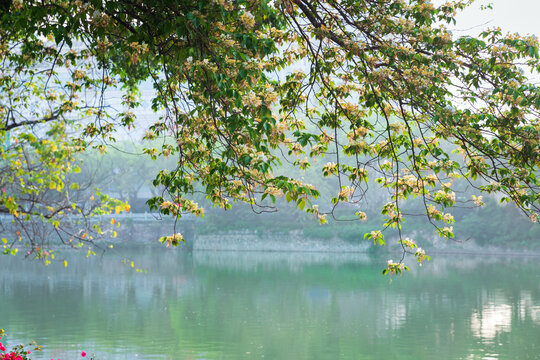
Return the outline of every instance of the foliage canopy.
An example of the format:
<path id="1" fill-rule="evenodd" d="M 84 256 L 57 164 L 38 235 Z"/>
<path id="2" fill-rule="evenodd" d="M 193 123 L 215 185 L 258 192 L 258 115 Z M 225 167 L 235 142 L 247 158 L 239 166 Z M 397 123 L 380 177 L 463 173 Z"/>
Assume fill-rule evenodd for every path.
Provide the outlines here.
<path id="1" fill-rule="evenodd" d="M 454 181 L 462 177 L 482 193 L 502 193 L 502 201 L 512 202 L 535 222 L 539 209 L 540 122 L 540 90 L 530 78 L 540 71 L 537 38 L 503 33 L 497 28 L 486 30 L 477 37 L 455 37 L 446 27 L 455 23 L 454 17 L 469 1 L 453 1 L 436 7 L 428 0 L 263 0 L 211 1 L 159 0 L 148 2 L 132 0 L 106 1 L 18 0 L 3 9 L 0 30 L 0 136 L 3 140 L 0 209 L 22 222 L 39 216 L 61 229 L 69 205 L 85 216 L 99 211 L 125 210 L 127 205 L 102 195 L 101 201 L 75 200 L 62 184 L 68 174 L 76 170 L 72 160 L 76 153 L 114 141 L 117 130 L 148 126 L 145 139 L 164 139 L 161 146 L 144 149 L 152 157 L 176 157 L 176 168 L 159 172 L 153 184 L 167 190 L 148 202 L 151 209 L 177 218 L 185 213 L 203 214 L 203 210 L 188 195 L 201 190 L 215 206 L 228 208 L 234 200 L 249 203 L 255 211 L 274 211 L 277 196 L 316 216 L 322 224 L 340 203 L 351 203 L 353 218 L 364 219 L 363 202 L 371 178 L 388 191 L 388 202 L 380 209 L 384 222 L 365 237 L 384 244 L 384 228 L 398 227 L 404 255 L 411 252 L 421 262 L 426 254 L 411 240 L 400 235 L 406 216 L 424 215 L 442 237 L 453 238 L 451 207 L 459 203 L 482 204 L 481 197 L 465 200 L 454 192 Z M 283 161 L 305 170 L 321 155 L 332 160 L 322 167 L 323 176 L 335 177 L 339 184 L 327 212 L 314 201 L 321 194 L 314 186 L 282 172 Z M 150 83 L 154 90 L 151 101 L 156 121 L 143 125 L 134 115 L 141 102 L 141 85 Z M 417 197 L 424 205 L 419 213 L 406 214 L 402 211 L 405 200 Z M 402 262 L 388 264 L 387 273 L 398 273 L 403 268 Z M 121 102 L 111 103 L 108 93 L 121 91 Z M 163 240 L 173 244 L 179 237 L 173 236 Z M 36 248 L 32 236 L 24 239 Z M 58 201 L 50 202 L 50 191 Z"/>

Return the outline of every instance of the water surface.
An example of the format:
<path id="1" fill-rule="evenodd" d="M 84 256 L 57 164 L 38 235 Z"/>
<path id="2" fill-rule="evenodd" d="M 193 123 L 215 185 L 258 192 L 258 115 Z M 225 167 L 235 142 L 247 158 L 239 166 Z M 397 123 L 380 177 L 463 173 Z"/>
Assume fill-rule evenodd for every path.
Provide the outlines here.
<path id="1" fill-rule="evenodd" d="M 94 352 L 99 359 L 399 359 L 540 359 L 540 259 L 476 257 L 456 255 L 435 257 L 422 268 L 414 267 L 406 276 L 390 279 L 380 275 L 384 260 L 360 254 L 221 252 L 195 252 L 191 254 L 150 247 L 121 252 L 138 267 L 148 269 L 148 273 L 138 273 L 115 252 L 86 260 L 82 254 L 68 254 L 69 267 L 56 264 L 48 266 L 0 256 L 0 327 L 7 330 L 9 344 L 34 340 L 44 346 L 43 354 L 35 359 L 80 359 L 80 351 Z"/>

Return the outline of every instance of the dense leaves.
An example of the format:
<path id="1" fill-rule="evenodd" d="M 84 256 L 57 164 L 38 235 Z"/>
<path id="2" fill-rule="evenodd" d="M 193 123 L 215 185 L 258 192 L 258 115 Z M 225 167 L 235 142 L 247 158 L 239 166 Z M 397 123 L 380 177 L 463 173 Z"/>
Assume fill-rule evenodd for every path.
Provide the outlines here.
<path id="1" fill-rule="evenodd" d="M 276 198 L 281 196 L 324 222 L 343 203 L 353 203 L 351 218 L 365 219 L 365 195 L 372 178 L 388 191 L 387 203 L 381 208 L 383 223 L 365 236 L 382 245 L 386 228 L 398 228 L 404 256 L 408 252 L 421 262 L 426 256 L 416 243 L 401 236 L 406 215 L 424 215 L 442 237 L 453 238 L 453 217 L 447 210 L 458 203 L 481 204 L 482 198 L 460 199 L 453 186 L 457 178 L 465 178 L 480 192 L 502 194 L 501 201 L 511 201 L 535 222 L 539 209 L 540 125 L 538 119 L 540 93 L 531 78 L 540 70 L 537 38 L 502 34 L 499 29 L 486 30 L 478 37 L 454 37 L 446 26 L 454 23 L 454 15 L 465 7 L 465 1 L 450 2 L 438 7 L 425 0 L 319 1 L 315 0 L 181 1 L 42 1 L 15 1 L 3 12 L 0 30 L 2 62 L 1 92 L 2 136 L 18 140 L 19 148 L 37 150 L 28 134 L 42 140 L 48 130 L 60 128 L 78 152 L 92 146 L 105 150 L 101 142 L 112 142 L 119 128 L 148 127 L 145 139 L 163 139 L 161 146 L 144 149 L 150 158 L 176 156 L 177 167 L 159 172 L 153 184 L 166 192 L 149 200 L 150 209 L 177 217 L 185 213 L 203 214 L 203 209 L 189 196 L 201 190 L 215 206 L 227 208 L 235 201 L 247 202 L 256 211 L 275 211 Z M 320 191 L 297 176 L 284 172 L 280 165 L 285 161 L 305 170 L 323 155 L 331 159 L 322 168 L 322 175 L 336 178 L 339 185 L 328 204 L 316 204 Z M 141 101 L 139 86 L 150 83 L 153 87 L 152 106 L 157 118 L 151 125 L 138 122 L 134 114 Z M 416 197 L 423 203 L 422 211 L 404 214 L 402 204 Z M 121 109 L 110 104 L 107 94 L 113 89 L 122 90 Z M 1 204 L 11 215 L 26 203 L 20 199 L 11 203 L 4 197 Z M 389 264 L 388 273 L 400 273 L 402 262 Z M 15 175 L 1 175 L 0 182 L 14 184 Z M 65 162 L 59 173 L 66 174 L 73 170 Z M 161 241 L 175 245 L 178 234 Z M 1 153 L 11 157 L 14 150 L 10 148 Z"/>

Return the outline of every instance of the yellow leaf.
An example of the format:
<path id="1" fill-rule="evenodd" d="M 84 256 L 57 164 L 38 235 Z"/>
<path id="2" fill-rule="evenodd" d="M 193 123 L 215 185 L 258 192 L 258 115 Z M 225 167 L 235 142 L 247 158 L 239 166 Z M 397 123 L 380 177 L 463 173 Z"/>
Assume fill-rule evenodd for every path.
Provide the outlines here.
<path id="1" fill-rule="evenodd" d="M 112 218 L 110 223 L 113 225 L 117 222 L 116 221 L 114 218 Z"/>
<path id="2" fill-rule="evenodd" d="M 128 212 L 130 211 L 130 206 L 128 203 L 125 207 L 125 211 Z"/>
<path id="3" fill-rule="evenodd" d="M 13 215 L 16 217 L 20 216 L 19 215 L 17 211 L 13 211 Z"/>
<path id="4" fill-rule="evenodd" d="M 133 269 L 134 267 L 134 263 L 132 260 L 130 264 Z"/>
<path id="5" fill-rule="evenodd" d="M 116 214 L 118 214 L 122 211 L 122 207 L 120 206 L 116 206 L 115 209 Z"/>
<path id="6" fill-rule="evenodd" d="M 68 264 L 67 259 L 66 261 L 65 259 L 63 263 L 65 268 L 66 266 L 67 268 Z"/>
<path id="7" fill-rule="evenodd" d="M 56 189 L 57 185 L 56 183 L 52 182 L 50 183 L 49 184 L 49 189 Z"/>

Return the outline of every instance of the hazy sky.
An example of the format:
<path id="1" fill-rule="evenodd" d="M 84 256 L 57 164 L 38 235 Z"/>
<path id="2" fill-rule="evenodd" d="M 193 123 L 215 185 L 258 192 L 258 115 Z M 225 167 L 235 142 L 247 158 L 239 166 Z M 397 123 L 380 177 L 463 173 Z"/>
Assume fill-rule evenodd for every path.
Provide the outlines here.
<path id="1" fill-rule="evenodd" d="M 540 0 L 478 0 L 457 16 L 458 23 L 455 27 L 451 25 L 450 29 L 458 36 L 461 34 L 469 34 L 473 35 L 488 27 L 493 27 L 500 26 L 503 32 L 517 32 L 521 35 L 534 34 L 540 38 Z M 480 10 L 480 5 L 485 5 L 490 3 L 493 4 L 493 10 Z M 432 0 L 434 4 L 442 4 L 447 0 Z"/>

